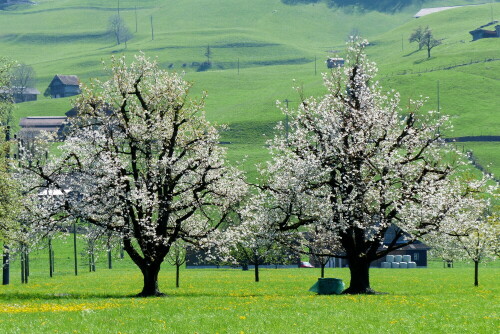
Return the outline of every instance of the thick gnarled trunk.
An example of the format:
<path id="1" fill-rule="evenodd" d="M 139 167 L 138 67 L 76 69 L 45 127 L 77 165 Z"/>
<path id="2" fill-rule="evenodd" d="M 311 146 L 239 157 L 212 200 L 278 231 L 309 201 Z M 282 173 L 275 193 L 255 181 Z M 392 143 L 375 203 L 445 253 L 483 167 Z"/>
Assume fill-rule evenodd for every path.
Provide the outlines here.
<path id="1" fill-rule="evenodd" d="M 371 289 L 370 285 L 369 274 L 370 262 L 365 258 L 354 257 L 349 259 L 350 279 L 350 284 L 348 289 L 347 289 L 342 293 L 347 294 L 375 294 L 375 291 Z"/>
<path id="2" fill-rule="evenodd" d="M 165 296 L 165 294 L 161 293 L 158 286 L 158 274 L 160 270 L 160 265 L 146 265 L 140 268 L 143 274 L 143 278 L 144 282 L 143 289 L 138 295 L 140 297 L 146 297 Z"/>

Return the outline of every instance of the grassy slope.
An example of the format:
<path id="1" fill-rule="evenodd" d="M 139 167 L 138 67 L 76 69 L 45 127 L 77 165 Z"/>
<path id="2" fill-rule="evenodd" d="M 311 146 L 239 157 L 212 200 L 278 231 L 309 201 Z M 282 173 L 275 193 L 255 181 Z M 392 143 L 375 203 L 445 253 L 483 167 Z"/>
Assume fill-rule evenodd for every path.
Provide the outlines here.
<path id="1" fill-rule="evenodd" d="M 210 120 L 230 124 L 231 130 L 223 134 L 223 140 L 232 142 L 229 155 L 237 160 L 249 154 L 248 167 L 267 156 L 254 146 L 261 146 L 275 123 L 283 117 L 274 105 L 277 99 L 297 100 L 298 96 L 291 88 L 293 79 L 304 86 L 306 94 L 315 95 L 323 93 L 319 72 L 324 71 L 324 59 L 336 50 L 342 50 L 345 38 L 353 30 L 357 30 L 376 44 L 368 52 L 380 64 L 383 86 L 400 90 L 404 99 L 420 95 L 429 96 L 429 108 L 436 108 L 436 81 L 441 80 L 441 111 L 454 115 L 455 135 L 495 134 L 500 117 L 490 109 L 499 105 L 500 94 L 491 94 L 499 88 L 499 62 L 466 66 L 454 70 L 410 75 L 392 75 L 402 71 L 412 71 L 498 56 L 500 40 L 488 40 L 471 43 L 468 31 L 489 21 L 490 6 L 469 7 L 435 14 L 416 20 L 411 18 L 417 7 L 395 15 L 376 13 L 348 13 L 327 9 L 323 4 L 302 6 L 285 6 L 279 0 L 233 1 L 224 0 L 179 2 L 171 0 L 157 1 L 141 1 L 137 10 L 138 31 L 125 50 L 123 45 L 115 46 L 112 39 L 103 35 L 109 18 L 116 10 L 107 1 L 40 1 L 38 5 L 0 13 L 0 48 L 4 55 L 33 65 L 38 75 L 38 89 L 43 92 L 55 73 L 76 74 L 85 82 L 91 77 L 104 75 L 100 62 L 115 54 L 133 54 L 142 50 L 165 66 L 172 64 L 175 70 L 187 72 L 186 78 L 195 84 L 193 93 L 208 89 L 207 113 Z M 446 37 L 445 44 L 435 49 L 431 60 L 426 60 L 423 52 L 413 53 L 414 46 L 407 45 L 406 39 L 417 25 L 430 25 L 438 37 Z M 43 100 L 39 102 L 20 104 L 15 117 L 46 114 L 60 115 L 70 108 L 70 100 Z M 214 70 L 197 74 L 191 63 L 204 61 L 204 52 L 208 44 L 212 47 Z M 131 30 L 135 31 L 135 1 L 121 0 L 121 13 Z M 155 38 L 151 41 L 150 16 L 153 15 Z M 317 60 L 318 75 L 314 75 L 315 56 Z M 456 4 L 481 2 L 477 1 L 457 1 Z M 500 12 L 500 5 L 495 5 L 494 10 Z M 481 146 L 475 146 L 480 157 Z M 239 59 L 240 76 L 236 68 Z M 436 1 L 435 5 L 450 4 Z M 401 37 L 405 44 L 401 51 Z"/>
<path id="2" fill-rule="evenodd" d="M 381 81 L 384 87 L 396 89 L 401 92 L 403 102 L 409 98 L 428 97 L 428 108 L 437 109 L 437 86 L 439 80 L 440 92 L 440 111 L 451 116 L 455 131 L 444 133 L 448 136 L 500 135 L 500 94 L 494 93 L 500 90 L 500 60 L 490 62 L 474 63 L 486 59 L 500 59 L 500 39 L 487 39 L 471 42 L 469 31 L 491 21 L 491 7 L 496 18 L 500 13 L 500 4 L 495 4 L 455 9 L 434 14 L 414 20 L 374 39 L 374 45 L 369 51 L 374 60 L 380 59 Z M 443 44 L 432 50 L 432 57 L 428 60 L 426 51 L 415 52 L 417 45 L 409 45 L 407 38 L 417 26 L 430 26 L 437 38 L 444 38 Z M 497 143 L 472 143 L 467 145 L 483 165 L 498 176 L 500 172 L 498 147 Z M 442 69 L 453 65 L 468 64 L 447 70 Z M 424 72 L 431 69 L 436 70 L 428 73 L 414 73 Z M 413 74 L 397 75 L 404 72 Z M 403 37 L 403 51 L 401 41 Z"/>

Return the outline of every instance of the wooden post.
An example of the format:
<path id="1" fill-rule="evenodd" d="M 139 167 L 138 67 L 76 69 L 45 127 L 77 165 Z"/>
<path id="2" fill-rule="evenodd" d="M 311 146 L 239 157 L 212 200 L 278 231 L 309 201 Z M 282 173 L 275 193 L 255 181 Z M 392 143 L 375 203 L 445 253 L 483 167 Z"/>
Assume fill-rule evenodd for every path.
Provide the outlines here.
<path id="1" fill-rule="evenodd" d="M 25 282 L 25 266 L 24 253 L 23 246 L 21 246 L 20 263 L 21 261 L 21 283 L 24 284 Z"/>
<path id="2" fill-rule="evenodd" d="M 50 237 L 48 242 L 49 250 L 49 274 L 52 279 L 53 276 L 53 258 L 52 241 Z"/>
<path id="3" fill-rule="evenodd" d="M 74 250 L 74 268 L 75 276 L 79 275 L 78 274 L 77 261 L 77 248 L 76 231 L 76 219 L 73 223 L 73 232 Z"/>
<path id="4" fill-rule="evenodd" d="M 108 269 L 112 269 L 112 252 L 111 247 L 109 243 L 109 240 L 108 242 L 107 249 L 108 265 Z"/>
<path id="5" fill-rule="evenodd" d="M 10 264 L 9 247 L 6 245 L 4 245 L 3 256 L 3 283 L 1 284 L 6 285 L 8 285 L 10 282 Z"/>

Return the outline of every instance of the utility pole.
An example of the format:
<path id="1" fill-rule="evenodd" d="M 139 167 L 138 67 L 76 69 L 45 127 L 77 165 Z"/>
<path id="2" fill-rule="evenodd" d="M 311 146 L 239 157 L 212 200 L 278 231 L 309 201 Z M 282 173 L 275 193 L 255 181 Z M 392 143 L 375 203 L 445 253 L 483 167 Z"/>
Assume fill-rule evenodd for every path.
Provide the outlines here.
<path id="1" fill-rule="evenodd" d="M 440 110 L 440 82 L 438 79 L 437 84 L 437 111 L 439 114 Z M 438 134 L 440 134 L 440 129 L 439 127 L 437 128 Z"/>
<path id="2" fill-rule="evenodd" d="M 438 79 L 437 84 L 437 111 L 439 114 L 440 110 L 440 82 Z"/>
<path id="3" fill-rule="evenodd" d="M 135 6 L 135 31 L 137 34 L 138 30 L 138 25 L 137 10 L 137 6 Z"/>
<path id="4" fill-rule="evenodd" d="M 314 67 L 314 74 L 317 75 L 317 56 L 315 56 Z"/>
<path id="5" fill-rule="evenodd" d="M 493 9 L 493 0 L 492 0 L 490 4 L 491 14 L 491 22 L 495 21 L 494 20 Z"/>
<path id="6" fill-rule="evenodd" d="M 117 11 L 117 15 L 120 16 L 120 0 L 118 0 Z"/>
<path id="7" fill-rule="evenodd" d="M 152 40 L 154 40 L 154 34 L 153 21 L 153 17 L 151 14 L 150 20 L 151 28 L 151 32 Z"/>
<path id="8" fill-rule="evenodd" d="M 288 144 L 289 128 L 289 123 L 288 112 L 285 116 L 285 126 L 286 140 Z M 286 104 L 286 110 L 288 111 L 289 106 L 289 102 L 293 102 L 286 99 L 284 101 Z"/>

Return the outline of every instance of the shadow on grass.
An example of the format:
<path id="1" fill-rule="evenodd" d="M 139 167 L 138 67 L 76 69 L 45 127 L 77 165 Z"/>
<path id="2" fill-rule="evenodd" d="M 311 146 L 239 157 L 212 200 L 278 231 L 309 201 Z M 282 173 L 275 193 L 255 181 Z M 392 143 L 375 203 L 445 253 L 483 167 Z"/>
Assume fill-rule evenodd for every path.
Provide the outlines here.
<path id="1" fill-rule="evenodd" d="M 414 61 L 415 66 L 416 65 L 424 63 L 435 58 L 436 57 L 429 57 L 431 58 L 426 57 L 426 58 Z"/>
<path id="2" fill-rule="evenodd" d="M 415 50 L 405 55 L 402 56 L 404 57 L 408 57 L 422 50 L 417 50 L 419 49 Z"/>
<path id="3" fill-rule="evenodd" d="M 128 294 L 124 295 L 116 294 L 97 294 L 65 293 L 19 293 L 5 293 L 0 296 L 0 302 L 12 301 L 17 300 L 60 300 L 83 299 L 118 299 L 141 298 L 134 294 Z"/>

